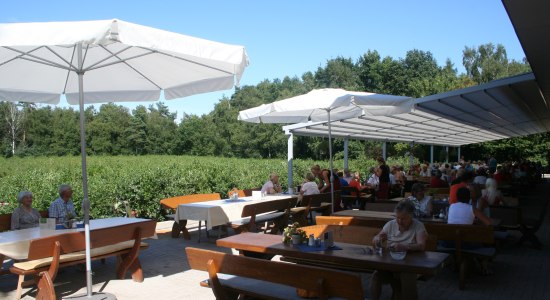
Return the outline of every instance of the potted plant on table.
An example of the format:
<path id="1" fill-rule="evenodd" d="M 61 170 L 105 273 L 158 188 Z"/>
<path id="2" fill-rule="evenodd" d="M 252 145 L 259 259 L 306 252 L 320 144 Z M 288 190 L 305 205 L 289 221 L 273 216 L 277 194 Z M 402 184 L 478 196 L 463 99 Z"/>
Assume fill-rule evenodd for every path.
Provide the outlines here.
<path id="1" fill-rule="evenodd" d="M 283 232 L 283 243 L 288 244 L 292 243 L 293 244 L 300 244 L 307 240 L 307 235 L 305 231 L 304 230 L 300 228 L 300 224 L 298 222 L 294 222 L 294 223 L 286 227 Z"/>

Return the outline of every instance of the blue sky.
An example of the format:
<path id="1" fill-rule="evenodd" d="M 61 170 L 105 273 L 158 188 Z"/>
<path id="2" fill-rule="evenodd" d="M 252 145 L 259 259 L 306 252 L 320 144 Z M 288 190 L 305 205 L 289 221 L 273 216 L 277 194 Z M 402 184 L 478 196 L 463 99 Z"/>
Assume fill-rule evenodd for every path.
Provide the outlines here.
<path id="1" fill-rule="evenodd" d="M 432 52 L 441 66 L 448 57 L 462 73 L 462 51 L 465 46 L 477 46 L 488 42 L 504 44 L 510 59 L 522 59 L 524 54 L 508 17 L 500 0 L 471 0 L 439 1 L 433 0 L 399 1 L 395 0 L 377 1 L 373 0 L 341 1 L 286 0 L 270 1 L 235 0 L 229 1 L 113 1 L 93 0 L 83 1 L 30 0 L 3 2 L 0 22 L 68 21 L 110 19 L 115 18 L 144 25 L 221 42 L 246 46 L 250 59 L 250 66 L 246 69 L 240 85 L 255 85 L 266 79 L 300 76 L 307 71 L 314 71 L 329 59 L 341 56 L 356 59 L 369 50 L 376 50 L 383 56 L 404 57 L 408 50 L 418 49 Z M 164 102 L 181 117 L 183 113 L 200 114 L 208 113 L 223 95 L 230 96 L 233 91 L 211 93 Z M 123 105 L 133 108 L 137 104 L 129 103 Z"/>

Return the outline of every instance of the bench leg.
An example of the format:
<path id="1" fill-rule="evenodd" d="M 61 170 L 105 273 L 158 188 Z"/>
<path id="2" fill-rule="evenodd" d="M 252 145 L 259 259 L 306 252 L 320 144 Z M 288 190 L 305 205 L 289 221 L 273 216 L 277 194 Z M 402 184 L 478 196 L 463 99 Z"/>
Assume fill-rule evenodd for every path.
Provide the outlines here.
<path id="1" fill-rule="evenodd" d="M 464 290 L 465 286 L 466 268 L 466 260 L 463 259 L 460 263 L 459 266 L 459 290 Z"/>
<path id="2" fill-rule="evenodd" d="M 132 259 L 128 254 L 124 254 L 117 257 L 116 274 L 117 279 L 124 279 L 127 272 L 130 272 L 133 280 L 137 282 L 143 282 L 144 279 L 141 265 L 138 257 L 137 256 Z"/>
<path id="3" fill-rule="evenodd" d="M 17 300 L 21 299 L 22 291 L 22 286 L 24 282 L 24 275 L 19 275 L 17 286 L 16 295 L 15 299 Z"/>
<path id="4" fill-rule="evenodd" d="M 131 274 L 133 281 L 138 282 L 143 282 L 144 280 L 143 272 L 139 259 L 136 258 L 133 263 L 132 263 L 128 269 L 128 270 Z"/>

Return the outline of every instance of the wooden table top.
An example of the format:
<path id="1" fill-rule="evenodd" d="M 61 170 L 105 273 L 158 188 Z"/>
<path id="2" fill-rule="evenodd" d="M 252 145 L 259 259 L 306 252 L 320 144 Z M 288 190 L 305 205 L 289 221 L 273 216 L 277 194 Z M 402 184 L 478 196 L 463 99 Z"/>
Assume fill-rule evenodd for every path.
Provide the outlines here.
<path id="1" fill-rule="evenodd" d="M 370 211 L 365 210 L 345 210 L 333 213 L 333 215 L 338 216 L 345 216 L 363 218 L 373 219 L 378 220 L 389 221 L 395 218 L 395 213 L 393 212 Z"/>
<path id="2" fill-rule="evenodd" d="M 286 245 L 282 243 L 282 237 L 278 235 L 273 235 L 257 233 L 243 233 L 217 240 L 217 246 L 229 248 L 234 248 L 243 251 L 280 255 L 299 261 L 321 263 L 326 267 L 341 268 L 360 271 L 371 270 L 382 270 L 394 272 L 423 274 L 430 275 L 436 274 L 441 267 L 443 262 L 450 256 L 448 254 L 435 252 L 409 252 L 404 260 L 399 261 L 393 260 L 387 251 L 381 255 L 373 254 L 369 254 L 367 250 L 368 246 L 364 245 L 349 244 L 338 242 L 334 244 L 343 250 L 300 251 L 300 249 L 291 245 Z"/>

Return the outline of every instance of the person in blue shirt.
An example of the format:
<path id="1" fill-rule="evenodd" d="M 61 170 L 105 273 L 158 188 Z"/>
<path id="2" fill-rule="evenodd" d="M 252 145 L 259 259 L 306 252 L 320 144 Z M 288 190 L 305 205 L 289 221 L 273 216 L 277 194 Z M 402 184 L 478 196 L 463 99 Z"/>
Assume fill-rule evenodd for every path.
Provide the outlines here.
<path id="1" fill-rule="evenodd" d="M 72 201 L 72 196 L 73 192 L 70 185 L 62 184 L 59 188 L 59 198 L 58 198 L 52 202 L 48 210 L 49 218 L 56 218 L 56 223 L 62 223 L 68 220 L 75 218 L 76 216 L 74 205 Z"/>

